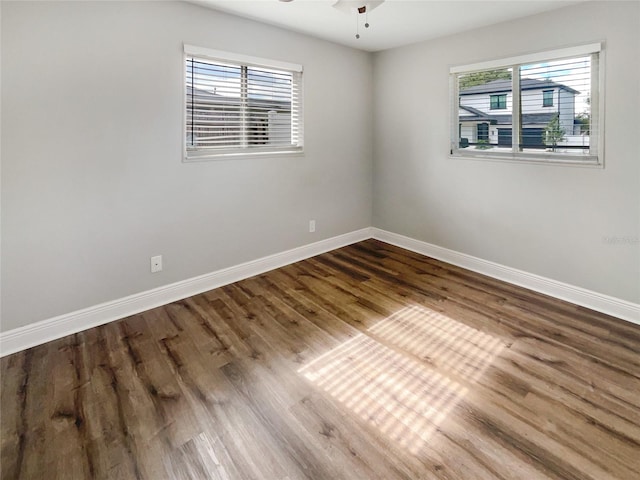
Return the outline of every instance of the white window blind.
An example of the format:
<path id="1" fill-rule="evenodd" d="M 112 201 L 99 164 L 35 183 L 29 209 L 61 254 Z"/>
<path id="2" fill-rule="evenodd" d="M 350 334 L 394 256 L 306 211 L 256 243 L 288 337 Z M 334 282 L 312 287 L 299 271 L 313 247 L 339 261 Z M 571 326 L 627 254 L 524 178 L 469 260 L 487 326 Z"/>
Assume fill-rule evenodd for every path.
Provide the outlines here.
<path id="1" fill-rule="evenodd" d="M 599 44 L 589 45 L 452 68 L 452 105 L 451 154 L 455 156 L 564 163 L 602 165 L 602 96 L 598 93 L 602 83 L 600 69 L 601 48 Z"/>
<path id="2" fill-rule="evenodd" d="M 185 46 L 185 153 L 187 159 L 232 155 L 301 152 L 303 144 L 302 90 L 302 67 L 295 65 Z"/>

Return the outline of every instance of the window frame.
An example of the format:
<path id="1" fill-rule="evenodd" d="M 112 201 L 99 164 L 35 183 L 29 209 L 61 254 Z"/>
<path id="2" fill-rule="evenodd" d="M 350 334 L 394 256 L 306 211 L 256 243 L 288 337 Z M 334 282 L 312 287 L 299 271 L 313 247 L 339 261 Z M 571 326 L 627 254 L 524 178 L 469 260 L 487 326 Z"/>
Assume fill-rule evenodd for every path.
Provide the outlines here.
<path id="1" fill-rule="evenodd" d="M 183 97 L 182 102 L 183 120 L 181 125 L 183 141 L 183 162 L 192 162 L 239 158 L 278 157 L 304 154 L 304 104 L 303 66 L 298 64 L 276 60 L 267 59 L 206 48 L 187 44 L 183 44 L 182 68 L 183 74 Z M 264 147 L 234 147 L 214 149 L 188 150 L 187 115 L 187 102 L 188 88 L 187 83 L 186 60 L 190 57 L 237 66 L 244 70 L 251 67 L 271 69 L 300 74 L 298 92 L 299 97 L 297 101 L 298 110 L 296 114 L 298 118 L 297 130 L 298 134 L 296 145 L 291 145 Z M 292 125 L 294 112 L 292 99 Z M 246 135 L 248 130 L 242 130 L 243 135 Z"/>
<path id="2" fill-rule="evenodd" d="M 489 142 L 489 124 L 487 123 L 478 123 L 476 126 L 476 132 L 477 140 L 478 142 L 482 140 Z"/>
<path id="3" fill-rule="evenodd" d="M 542 90 L 542 98 L 543 96 L 542 106 L 543 108 L 552 107 L 554 106 L 554 94 L 555 90 L 553 89 L 544 89 L 546 90 Z M 550 94 L 550 99 L 548 95 L 545 94 Z"/>
<path id="4" fill-rule="evenodd" d="M 450 158 L 474 159 L 539 164 L 570 165 L 604 168 L 604 69 L 605 51 L 601 42 L 533 53 L 465 65 L 451 66 L 449 71 L 450 83 Z M 591 131 L 597 133 L 590 136 L 590 153 L 586 155 L 575 155 L 553 152 L 529 152 L 519 151 L 520 135 L 515 121 L 512 124 L 512 151 L 498 151 L 460 148 L 459 117 L 459 104 L 458 75 L 507 68 L 512 68 L 512 119 L 518 119 L 517 126 L 521 127 L 520 104 L 521 90 L 515 87 L 520 85 L 520 67 L 527 64 L 575 58 L 582 56 L 591 56 L 590 102 L 591 112 Z"/>
<path id="5" fill-rule="evenodd" d="M 490 98 L 490 110 L 502 110 L 507 109 L 507 103 L 508 93 L 501 93 L 499 94 L 491 94 L 489 98 Z M 496 99 L 494 107 L 494 97 Z M 501 100 L 505 100 L 502 104 Z"/>

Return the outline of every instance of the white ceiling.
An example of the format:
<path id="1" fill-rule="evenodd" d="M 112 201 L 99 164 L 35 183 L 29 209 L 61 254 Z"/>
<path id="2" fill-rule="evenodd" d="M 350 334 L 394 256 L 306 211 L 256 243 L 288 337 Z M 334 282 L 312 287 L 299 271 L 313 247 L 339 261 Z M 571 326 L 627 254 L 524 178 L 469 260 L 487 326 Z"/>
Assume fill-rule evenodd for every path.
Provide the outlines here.
<path id="1" fill-rule="evenodd" d="M 378 51 L 464 31 L 579 3 L 581 1 L 544 0 L 387 0 L 367 15 L 371 28 L 363 29 L 361 18 L 360 39 L 355 38 L 357 13 L 346 14 L 332 6 L 337 0 L 295 0 L 288 2 L 272 0 L 191 0 L 189 1 L 218 10 L 263 22 L 367 51 Z"/>

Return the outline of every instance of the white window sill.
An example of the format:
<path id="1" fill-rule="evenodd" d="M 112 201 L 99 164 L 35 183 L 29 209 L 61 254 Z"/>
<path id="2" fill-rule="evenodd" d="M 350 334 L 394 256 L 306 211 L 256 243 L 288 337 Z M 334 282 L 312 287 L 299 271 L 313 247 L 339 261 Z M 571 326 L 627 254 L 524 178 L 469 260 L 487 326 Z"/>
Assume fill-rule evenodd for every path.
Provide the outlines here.
<path id="1" fill-rule="evenodd" d="M 502 154 L 482 152 L 462 152 L 458 150 L 454 150 L 448 157 L 455 160 L 473 160 L 525 164 L 563 166 L 597 168 L 604 168 L 603 161 L 596 156 L 572 157 L 561 157 L 556 155 L 530 154 L 522 153 L 518 154 L 508 153 Z"/>
<path id="2" fill-rule="evenodd" d="M 277 151 L 268 151 L 221 153 L 212 153 L 186 154 L 183 158 L 184 163 L 217 161 L 258 159 L 267 158 L 292 157 L 300 157 L 304 156 L 304 151 L 301 147 L 296 149 Z"/>

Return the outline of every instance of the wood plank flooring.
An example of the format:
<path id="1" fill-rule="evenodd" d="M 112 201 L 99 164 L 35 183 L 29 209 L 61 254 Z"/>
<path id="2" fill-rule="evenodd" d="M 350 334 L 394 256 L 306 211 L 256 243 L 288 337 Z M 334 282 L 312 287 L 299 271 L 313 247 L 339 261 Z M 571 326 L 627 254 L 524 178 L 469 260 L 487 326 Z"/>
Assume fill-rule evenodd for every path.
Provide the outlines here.
<path id="1" fill-rule="evenodd" d="M 1 479 L 459 479 L 512 479 L 631 480 L 640 478 L 640 327 L 373 240 L 369 240 L 1 359 Z"/>

